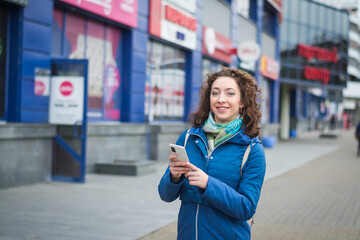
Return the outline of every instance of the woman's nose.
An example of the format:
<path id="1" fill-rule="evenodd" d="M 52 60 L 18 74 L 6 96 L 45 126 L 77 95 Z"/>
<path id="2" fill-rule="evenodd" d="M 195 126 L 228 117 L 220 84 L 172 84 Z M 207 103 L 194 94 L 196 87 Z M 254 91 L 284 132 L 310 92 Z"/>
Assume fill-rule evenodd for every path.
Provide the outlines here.
<path id="1" fill-rule="evenodd" d="M 224 102 L 225 101 L 225 97 L 224 94 L 219 94 L 218 102 Z"/>

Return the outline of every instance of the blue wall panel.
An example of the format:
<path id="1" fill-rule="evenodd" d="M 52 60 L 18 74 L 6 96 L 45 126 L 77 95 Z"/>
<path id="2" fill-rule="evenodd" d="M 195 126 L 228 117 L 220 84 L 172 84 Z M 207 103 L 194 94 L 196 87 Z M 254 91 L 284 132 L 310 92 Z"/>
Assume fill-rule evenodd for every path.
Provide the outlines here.
<path id="1" fill-rule="evenodd" d="M 41 109 L 47 111 L 48 109 L 49 101 L 49 97 L 47 96 L 40 96 L 34 95 L 34 81 L 30 80 L 31 81 L 21 81 L 21 92 L 22 96 L 21 101 L 21 107 L 22 109 L 26 108 L 30 108 Z"/>
<path id="2" fill-rule="evenodd" d="M 138 30 L 139 30 L 143 32 L 148 32 L 148 21 L 146 17 L 144 16 L 138 16 Z"/>
<path id="3" fill-rule="evenodd" d="M 202 53 L 198 51 L 194 51 L 193 53 L 192 51 L 192 62 L 193 67 L 202 68 Z"/>
<path id="4" fill-rule="evenodd" d="M 28 21 L 24 21 L 23 43 L 23 47 L 26 49 L 30 49 L 48 53 L 52 52 L 51 51 L 51 36 L 52 30 L 51 26 L 48 26 Z"/>
<path id="5" fill-rule="evenodd" d="M 30 0 L 28 6 L 24 8 L 24 18 L 29 19 L 41 22 L 45 24 L 47 24 L 51 25 L 53 20 L 52 18 L 53 8 L 53 0 Z"/>
<path id="6" fill-rule="evenodd" d="M 132 70 L 137 72 L 141 72 L 145 73 L 146 71 L 146 65 L 147 55 L 144 53 L 140 53 L 135 51 L 131 54 L 133 54 L 132 61 Z"/>
<path id="7" fill-rule="evenodd" d="M 43 54 L 35 52 L 24 50 L 22 54 L 22 77 L 25 78 L 34 78 L 34 72 L 36 67 L 48 69 L 50 69 L 50 55 Z"/>
<path id="8" fill-rule="evenodd" d="M 148 16 L 149 12 L 149 0 L 139 0 L 138 3 L 138 13 L 139 15 L 143 15 Z"/>
<path id="9" fill-rule="evenodd" d="M 39 110 L 31 109 L 25 109 L 27 110 L 21 109 L 20 112 L 20 121 L 23 122 L 37 122 L 35 123 L 42 122 L 48 122 L 48 111 Z"/>
<path id="10" fill-rule="evenodd" d="M 130 103 L 131 101 L 131 113 L 142 114 L 144 114 L 144 107 L 145 99 L 145 95 L 140 93 L 133 93 L 131 96 Z"/>
<path id="11" fill-rule="evenodd" d="M 147 52 L 148 34 L 143 32 L 137 31 L 133 31 L 133 49 L 144 53 L 148 53 Z"/>
<path id="12" fill-rule="evenodd" d="M 134 72 L 133 75 L 131 87 L 130 92 L 136 94 L 140 94 L 145 95 L 145 83 L 146 77 L 145 73 L 143 74 Z"/>
<path id="13" fill-rule="evenodd" d="M 131 114 L 129 121 L 132 122 L 136 123 L 140 123 L 145 122 L 145 118 L 144 114 Z"/>

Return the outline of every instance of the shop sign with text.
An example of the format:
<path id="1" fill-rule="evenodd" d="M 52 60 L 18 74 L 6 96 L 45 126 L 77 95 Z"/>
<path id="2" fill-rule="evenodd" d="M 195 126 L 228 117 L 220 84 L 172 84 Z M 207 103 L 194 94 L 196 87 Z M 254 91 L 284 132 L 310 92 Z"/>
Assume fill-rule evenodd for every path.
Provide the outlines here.
<path id="1" fill-rule="evenodd" d="M 231 55 L 230 50 L 232 46 L 232 40 L 218 33 L 212 28 L 203 27 L 203 53 L 207 55 L 228 63 L 232 62 L 231 61 Z"/>
<path id="2" fill-rule="evenodd" d="M 138 0 L 59 0 L 85 10 L 96 14 L 100 16 L 123 24 L 132 27 L 137 27 L 138 4 Z"/>
<path id="3" fill-rule="evenodd" d="M 240 44 L 237 49 L 237 54 L 241 61 L 248 62 L 254 62 L 258 60 L 261 54 L 261 50 L 259 45 L 255 42 L 253 41 L 247 40 L 240 43 Z"/>
<path id="4" fill-rule="evenodd" d="M 149 32 L 151 34 L 171 42 L 193 50 L 195 50 L 196 46 L 196 42 L 197 22 L 195 15 L 190 12 L 185 10 L 180 6 L 175 5 L 174 1 L 156 0 L 151 0 L 150 5 Z M 195 0 L 190 1 L 195 3 Z"/>
<path id="5" fill-rule="evenodd" d="M 279 77 L 280 63 L 275 60 L 269 57 L 263 55 L 261 58 L 260 69 L 261 74 L 266 77 L 275 80 L 277 80 Z"/>
<path id="6" fill-rule="evenodd" d="M 320 60 L 321 61 L 330 62 L 336 64 L 338 61 L 338 52 L 336 47 L 335 47 L 331 50 L 330 50 L 323 48 L 305 45 L 303 44 L 298 44 L 298 55 L 304 57 L 308 62 L 312 59 Z M 328 84 L 330 80 L 330 72 L 329 70 L 325 68 L 321 68 L 310 66 L 305 66 L 304 71 L 304 75 L 306 79 L 311 80 L 323 82 L 324 84 Z"/>

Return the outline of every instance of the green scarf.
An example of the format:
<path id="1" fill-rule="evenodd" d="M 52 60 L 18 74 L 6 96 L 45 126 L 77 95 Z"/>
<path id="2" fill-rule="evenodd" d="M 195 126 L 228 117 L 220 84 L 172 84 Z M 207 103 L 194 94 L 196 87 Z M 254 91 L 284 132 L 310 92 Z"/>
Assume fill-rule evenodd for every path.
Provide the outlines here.
<path id="1" fill-rule="evenodd" d="M 208 118 L 205 122 L 203 129 L 205 132 L 207 136 L 209 148 L 208 149 L 208 154 L 211 154 L 215 147 L 221 143 L 232 137 L 232 136 L 238 132 L 242 125 L 243 120 L 244 119 L 240 118 L 240 113 L 237 117 L 237 118 L 230 122 L 229 123 L 221 124 L 215 122 L 212 115 L 211 111 Z"/>

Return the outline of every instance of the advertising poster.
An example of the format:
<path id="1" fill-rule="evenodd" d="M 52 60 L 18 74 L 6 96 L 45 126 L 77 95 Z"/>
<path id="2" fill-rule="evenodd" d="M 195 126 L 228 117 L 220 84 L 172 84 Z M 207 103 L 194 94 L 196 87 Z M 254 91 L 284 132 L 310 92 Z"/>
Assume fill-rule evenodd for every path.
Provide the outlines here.
<path id="1" fill-rule="evenodd" d="M 51 90 L 49 112 L 49 123 L 56 124 L 73 125 L 76 121 L 83 120 L 84 98 L 84 77 L 70 76 L 53 76 L 51 80 Z"/>
<path id="2" fill-rule="evenodd" d="M 49 96 L 50 82 L 50 70 L 47 69 L 35 68 L 34 90 L 34 95 L 43 96 Z"/>

